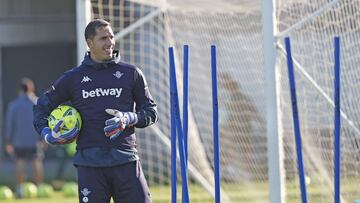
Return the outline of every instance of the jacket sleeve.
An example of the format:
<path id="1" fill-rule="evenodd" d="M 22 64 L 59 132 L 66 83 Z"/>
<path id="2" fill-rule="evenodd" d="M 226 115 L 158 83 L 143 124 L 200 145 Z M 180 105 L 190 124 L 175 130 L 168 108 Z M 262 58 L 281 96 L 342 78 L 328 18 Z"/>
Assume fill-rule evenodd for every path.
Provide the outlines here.
<path id="1" fill-rule="evenodd" d="M 157 122 L 158 118 L 157 105 L 153 99 L 151 95 L 145 78 L 142 72 L 139 68 L 136 68 L 135 75 L 134 73 L 135 85 L 133 91 L 133 93 L 136 105 L 135 109 L 138 117 L 138 121 L 135 127 L 139 128 L 143 128 L 151 125 L 156 122 Z"/>
<path id="2" fill-rule="evenodd" d="M 14 121 L 14 112 L 13 103 L 9 103 L 6 113 L 5 125 L 4 140 L 5 144 L 11 144 L 13 139 L 14 124 L 13 119 Z"/>
<path id="3" fill-rule="evenodd" d="M 53 104 L 50 101 L 46 93 L 43 93 L 39 98 L 36 105 L 33 106 L 34 121 L 33 123 L 36 131 L 40 134 L 41 134 L 41 132 L 44 127 L 48 127 L 47 119 L 53 108 L 54 109 L 55 108 Z"/>
<path id="4" fill-rule="evenodd" d="M 36 131 L 40 134 L 41 134 L 41 132 L 44 127 L 48 127 L 48 117 L 53 109 L 54 109 L 61 104 L 69 100 L 70 99 L 69 88 L 70 80 L 69 82 L 65 74 L 63 76 L 58 79 L 50 89 L 41 95 L 37 101 L 36 105 L 34 105 L 33 110 L 34 119 L 33 123 Z"/>

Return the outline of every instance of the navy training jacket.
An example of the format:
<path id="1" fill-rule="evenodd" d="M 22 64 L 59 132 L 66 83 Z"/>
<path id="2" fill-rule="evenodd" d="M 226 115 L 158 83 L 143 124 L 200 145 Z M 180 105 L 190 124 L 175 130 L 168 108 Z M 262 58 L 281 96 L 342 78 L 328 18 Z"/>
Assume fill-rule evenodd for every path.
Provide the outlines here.
<path id="1" fill-rule="evenodd" d="M 142 71 L 136 66 L 121 62 L 116 62 L 115 56 L 111 61 L 104 63 L 97 63 L 93 61 L 88 53 L 85 57 L 81 65 L 66 72 L 57 80 L 49 90 L 39 97 L 38 103 L 34 107 L 34 127 L 40 135 L 42 129 L 47 126 L 47 118 L 51 111 L 59 105 L 70 101 L 72 106 L 78 110 L 82 118 L 82 127 L 77 142 L 77 150 L 82 149 L 98 147 L 113 148 L 124 150 L 135 150 L 136 146 L 136 140 L 134 127 L 143 128 L 152 124 L 158 120 L 158 116 L 156 104 L 152 98 Z M 127 127 L 122 134 L 113 141 L 104 135 L 105 120 L 113 117 L 105 112 L 106 108 L 110 108 L 125 112 L 135 112 L 138 116 L 138 123 L 133 127 Z"/>

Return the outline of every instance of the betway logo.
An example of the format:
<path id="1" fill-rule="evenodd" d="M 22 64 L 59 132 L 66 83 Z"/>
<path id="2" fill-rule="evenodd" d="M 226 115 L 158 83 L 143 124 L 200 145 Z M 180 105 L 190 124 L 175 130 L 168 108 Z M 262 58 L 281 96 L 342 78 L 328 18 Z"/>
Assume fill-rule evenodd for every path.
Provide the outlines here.
<path id="1" fill-rule="evenodd" d="M 91 98 L 95 97 L 112 96 L 116 96 L 114 97 L 119 98 L 121 94 L 122 90 L 122 88 L 110 88 L 106 89 L 100 88 L 96 88 L 95 90 L 85 91 L 87 90 L 82 90 L 82 97 L 85 99 L 91 97 Z"/>

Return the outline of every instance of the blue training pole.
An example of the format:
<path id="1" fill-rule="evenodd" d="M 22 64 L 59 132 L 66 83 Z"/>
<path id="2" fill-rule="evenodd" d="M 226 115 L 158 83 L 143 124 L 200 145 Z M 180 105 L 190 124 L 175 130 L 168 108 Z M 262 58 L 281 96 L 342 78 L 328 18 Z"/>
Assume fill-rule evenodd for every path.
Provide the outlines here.
<path id="1" fill-rule="evenodd" d="M 189 78 L 188 73 L 188 67 L 189 61 L 188 63 L 189 57 L 189 47 L 188 45 L 184 45 L 183 65 L 184 70 L 183 71 L 183 95 L 183 124 L 184 140 L 185 152 L 186 162 L 188 162 L 188 89 L 188 82 Z"/>
<path id="2" fill-rule="evenodd" d="M 216 56 L 216 46 L 212 44 L 211 49 L 211 58 L 212 80 L 212 93 L 213 115 L 213 131 L 214 153 L 214 168 L 215 190 L 215 201 L 216 203 L 220 203 L 221 202 L 220 193 L 220 166 L 219 155 L 220 151 L 219 138 L 219 132 L 218 111 L 218 107 L 217 86 L 217 77 Z"/>
<path id="3" fill-rule="evenodd" d="M 183 131 L 185 158 L 186 167 L 185 168 L 186 177 L 188 177 L 188 63 L 189 57 L 188 59 L 189 51 L 189 47 L 188 45 L 184 45 L 183 62 Z M 182 197 L 186 196 L 185 192 L 186 192 L 185 186 L 187 185 L 183 184 L 182 193 Z"/>
<path id="4" fill-rule="evenodd" d="M 186 195 L 182 197 L 182 202 L 184 203 L 188 203 L 189 201 L 188 181 L 186 169 L 186 165 L 184 147 L 183 131 L 181 123 L 179 104 L 178 94 L 177 89 L 177 83 L 174 59 L 173 49 L 170 49 L 171 53 L 172 61 L 173 64 L 170 65 L 170 74 L 172 79 L 172 83 L 174 94 L 174 101 L 173 99 L 174 105 L 174 109 L 178 139 L 179 148 L 180 160 L 181 171 L 182 181 L 182 188 L 186 191 L 182 193 L 182 194 Z"/>
<path id="5" fill-rule="evenodd" d="M 169 49 L 169 56 L 170 72 L 169 76 L 170 80 L 170 100 L 171 120 L 171 201 L 172 203 L 176 203 L 177 201 L 177 172 L 176 168 L 177 168 L 176 164 L 177 161 L 176 156 L 177 158 L 176 149 L 176 130 L 175 109 L 174 105 L 175 101 L 175 89 L 173 80 L 173 76 L 172 72 L 175 70 L 175 66 L 173 49 L 171 46 Z"/>
<path id="6" fill-rule="evenodd" d="M 335 46 L 334 55 L 335 59 L 334 70 L 334 87 L 335 91 L 334 96 L 335 105 L 334 110 L 334 161 L 334 202 L 336 203 L 340 203 L 340 186 L 341 164 L 341 157 L 340 140 L 341 132 L 340 105 L 340 39 L 339 37 L 335 37 Z"/>
<path id="7" fill-rule="evenodd" d="M 291 96 L 292 107 L 293 117 L 294 132 L 295 134 L 296 148 L 298 163 L 298 168 L 300 184 L 302 203 L 307 203 L 307 196 L 305 178 L 303 162 L 302 151 L 302 147 L 301 136 L 298 112 L 296 93 L 296 89 L 294 73 L 292 57 L 291 52 L 290 40 L 288 36 L 287 38 L 286 36 L 285 41 L 287 56 L 288 73 L 290 90 Z"/>

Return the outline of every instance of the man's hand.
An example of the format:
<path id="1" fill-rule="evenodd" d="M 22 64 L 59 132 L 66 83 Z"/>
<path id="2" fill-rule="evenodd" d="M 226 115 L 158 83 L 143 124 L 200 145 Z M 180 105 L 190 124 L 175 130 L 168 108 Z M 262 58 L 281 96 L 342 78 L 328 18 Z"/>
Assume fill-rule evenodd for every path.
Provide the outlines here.
<path id="1" fill-rule="evenodd" d="M 76 127 L 65 133 L 61 133 L 61 129 L 64 125 L 63 120 L 60 120 L 56 125 L 52 131 L 50 128 L 46 127 L 42 129 L 41 134 L 42 138 L 44 139 L 46 143 L 53 145 L 58 145 L 71 143 L 79 134 L 80 130 Z"/>
<path id="2" fill-rule="evenodd" d="M 114 117 L 105 121 L 105 127 L 104 129 L 105 135 L 111 139 L 114 139 L 120 135 L 121 135 L 124 130 L 127 126 L 131 126 L 136 124 L 138 121 L 137 114 L 133 112 L 123 112 L 113 109 L 106 109 L 105 112 L 113 116 L 115 116 Z"/>

